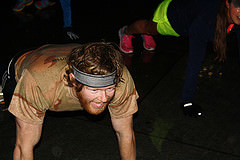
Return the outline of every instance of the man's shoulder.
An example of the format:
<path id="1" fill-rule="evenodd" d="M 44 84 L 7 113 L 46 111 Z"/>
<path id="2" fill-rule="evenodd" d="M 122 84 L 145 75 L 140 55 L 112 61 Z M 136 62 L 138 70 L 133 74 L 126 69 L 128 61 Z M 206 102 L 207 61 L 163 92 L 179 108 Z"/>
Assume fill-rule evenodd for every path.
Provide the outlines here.
<path id="1" fill-rule="evenodd" d="M 117 99 L 119 100 L 119 96 L 120 97 L 125 97 L 125 98 L 129 96 L 135 92 L 135 86 L 134 81 L 130 73 L 127 68 L 128 67 L 125 67 L 123 68 L 122 81 L 120 81 L 117 85 L 116 90 L 115 97 L 113 101 Z M 121 99 L 123 98 L 120 98 Z"/>

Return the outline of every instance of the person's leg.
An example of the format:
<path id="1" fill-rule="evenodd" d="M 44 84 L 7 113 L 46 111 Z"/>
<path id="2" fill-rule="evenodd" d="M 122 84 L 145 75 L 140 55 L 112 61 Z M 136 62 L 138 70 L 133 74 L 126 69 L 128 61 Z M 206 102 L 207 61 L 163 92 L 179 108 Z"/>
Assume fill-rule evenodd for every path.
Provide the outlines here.
<path id="1" fill-rule="evenodd" d="M 195 92 L 197 88 L 198 78 L 198 73 L 199 75 L 202 59 L 204 58 L 204 54 L 200 56 L 195 55 L 191 54 L 190 54 L 188 58 L 188 65 L 186 71 L 186 78 L 184 84 L 183 90 L 182 93 L 181 103 L 186 103 L 193 102 Z"/>
<path id="2" fill-rule="evenodd" d="M 79 38 L 79 36 L 75 33 L 73 32 L 72 25 L 72 19 L 71 4 L 71 0 L 60 0 L 61 5 L 63 13 L 63 24 L 64 34 L 66 34 L 66 36 L 72 40 L 80 39 Z"/>
<path id="3" fill-rule="evenodd" d="M 63 16 L 64 28 L 68 27 L 72 27 L 71 11 L 71 0 L 60 0 L 61 5 L 63 13 Z"/>
<path id="4" fill-rule="evenodd" d="M 2 90 L 5 104 L 5 108 L 9 108 L 8 107 L 11 101 L 13 93 L 14 93 L 15 87 L 17 83 L 15 79 L 15 63 L 17 60 L 19 56 L 17 55 L 13 57 L 9 63 L 7 67 L 7 69 L 4 73 L 2 77 Z"/>
<path id="5" fill-rule="evenodd" d="M 19 52 L 18 54 L 17 52 L 6 66 L 4 66 L 5 71 L 3 75 L 2 76 L 2 84 L 1 82 L 2 87 L 2 91 L 4 99 L 5 104 L 5 108 L 8 108 L 12 98 L 15 88 L 17 83 L 15 77 L 15 64 L 21 55 L 22 56 L 24 53 L 29 52 L 33 49 L 27 49 L 29 50 L 24 50 Z"/>
<path id="6" fill-rule="evenodd" d="M 202 40 L 201 40 L 200 36 L 195 33 L 199 30 L 195 28 L 198 27 L 199 23 L 195 22 L 197 23 L 193 23 L 189 31 L 189 49 L 188 64 L 186 70 L 186 76 L 182 93 L 181 101 L 181 105 L 180 105 L 183 110 L 184 114 L 189 116 L 196 117 L 201 116 L 202 114 L 202 108 L 198 105 L 193 102 L 194 100 L 194 95 L 196 91 L 197 87 L 200 69 L 202 65 L 205 56 L 207 44 Z"/>
<path id="7" fill-rule="evenodd" d="M 133 49 L 132 42 L 133 34 L 140 34 L 145 35 L 147 36 L 142 36 L 143 40 L 143 45 L 146 50 L 154 50 L 156 46 L 156 44 L 152 36 L 150 35 L 156 35 L 158 34 L 157 27 L 157 23 L 154 22 L 150 20 L 138 20 L 131 24 L 132 25 L 122 27 L 119 31 L 120 43 L 120 49 L 125 53 L 133 53 Z"/>
<path id="8" fill-rule="evenodd" d="M 202 114 L 202 110 L 201 106 L 197 105 L 198 104 L 193 103 L 194 94 L 196 90 L 197 86 L 198 79 L 198 75 L 200 70 L 201 63 L 204 57 L 204 53 L 203 55 L 196 55 L 190 54 L 188 60 L 188 65 L 186 71 L 186 77 L 182 93 L 181 102 L 180 106 L 183 111 L 184 114 L 188 116 L 195 117 L 201 116 Z"/>
<path id="9" fill-rule="evenodd" d="M 157 23 L 154 22 L 150 20 L 139 20 L 137 21 L 136 21 L 127 27 L 125 31 L 126 34 L 131 34 L 129 35 L 136 34 L 145 34 L 156 35 L 158 34 L 157 27 Z"/>

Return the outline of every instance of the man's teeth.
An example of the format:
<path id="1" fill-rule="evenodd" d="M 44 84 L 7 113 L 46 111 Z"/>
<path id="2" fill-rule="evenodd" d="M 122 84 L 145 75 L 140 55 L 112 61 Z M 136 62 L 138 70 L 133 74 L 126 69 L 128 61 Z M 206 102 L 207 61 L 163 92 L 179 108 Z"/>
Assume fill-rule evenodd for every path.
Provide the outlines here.
<path id="1" fill-rule="evenodd" d="M 102 103 L 96 103 L 96 105 L 100 107 L 100 106 L 104 104 Z"/>

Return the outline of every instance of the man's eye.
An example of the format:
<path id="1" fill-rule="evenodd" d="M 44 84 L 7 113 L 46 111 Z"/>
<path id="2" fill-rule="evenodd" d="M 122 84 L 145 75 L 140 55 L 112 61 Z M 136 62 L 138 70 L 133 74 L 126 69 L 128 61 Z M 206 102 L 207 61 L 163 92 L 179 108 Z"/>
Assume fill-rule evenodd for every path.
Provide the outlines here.
<path id="1" fill-rule="evenodd" d="M 99 91 L 95 89 L 92 90 L 89 90 L 93 93 L 97 93 Z"/>
<path id="2" fill-rule="evenodd" d="M 115 90 L 115 87 L 114 87 L 107 89 L 107 92 L 111 92 Z"/>

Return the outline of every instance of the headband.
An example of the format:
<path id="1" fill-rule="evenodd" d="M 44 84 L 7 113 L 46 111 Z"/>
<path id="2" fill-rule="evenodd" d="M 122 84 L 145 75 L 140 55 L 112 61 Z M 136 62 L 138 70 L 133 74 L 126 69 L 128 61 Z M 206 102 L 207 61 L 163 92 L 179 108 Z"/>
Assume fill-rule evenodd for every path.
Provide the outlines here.
<path id="1" fill-rule="evenodd" d="M 85 73 L 81 71 L 80 71 L 74 66 L 72 66 L 73 70 L 73 73 L 77 81 L 81 83 L 90 87 L 97 88 L 106 87 L 115 84 L 115 76 L 116 70 L 113 72 L 109 74 L 103 75 L 96 75 Z"/>

